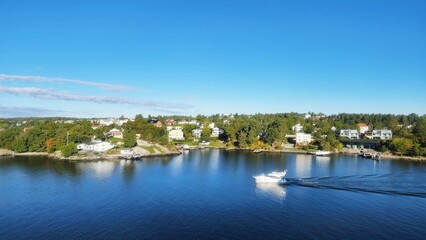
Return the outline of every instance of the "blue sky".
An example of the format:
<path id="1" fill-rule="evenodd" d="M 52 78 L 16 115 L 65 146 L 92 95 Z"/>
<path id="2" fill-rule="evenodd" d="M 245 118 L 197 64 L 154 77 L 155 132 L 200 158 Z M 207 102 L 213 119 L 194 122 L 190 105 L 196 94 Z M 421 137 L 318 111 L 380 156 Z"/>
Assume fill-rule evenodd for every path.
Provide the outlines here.
<path id="1" fill-rule="evenodd" d="M 144 115 L 236 113 L 319 112 L 330 114 L 342 112 L 359 113 L 426 113 L 426 1 L 365 1 L 317 0 L 267 1 L 160 1 L 39 1 L 1 0 L 0 6 L 0 117 L 23 116 L 76 116 L 80 117 L 133 116 L 139 113 Z"/>

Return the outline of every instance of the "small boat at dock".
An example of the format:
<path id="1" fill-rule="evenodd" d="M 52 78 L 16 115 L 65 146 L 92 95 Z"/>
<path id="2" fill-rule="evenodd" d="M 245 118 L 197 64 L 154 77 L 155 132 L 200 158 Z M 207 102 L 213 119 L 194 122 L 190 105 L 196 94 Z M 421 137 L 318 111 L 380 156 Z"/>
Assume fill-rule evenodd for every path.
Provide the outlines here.
<path id="1" fill-rule="evenodd" d="M 141 154 L 134 154 L 136 155 L 132 155 L 130 159 L 133 160 L 139 160 L 143 157 L 142 156 Z"/>

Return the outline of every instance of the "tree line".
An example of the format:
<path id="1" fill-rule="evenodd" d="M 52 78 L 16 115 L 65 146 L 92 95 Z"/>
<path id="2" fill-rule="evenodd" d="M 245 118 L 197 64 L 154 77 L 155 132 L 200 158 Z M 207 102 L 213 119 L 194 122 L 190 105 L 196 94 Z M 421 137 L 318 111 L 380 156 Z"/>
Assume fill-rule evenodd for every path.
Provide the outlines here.
<path id="1" fill-rule="evenodd" d="M 382 141 L 382 151 L 391 151 L 403 155 L 426 156 L 426 115 L 420 116 L 415 114 L 405 115 L 379 114 L 339 114 L 328 116 L 311 113 L 311 117 L 305 119 L 303 114 L 293 113 L 278 113 L 276 114 L 260 114 L 246 115 L 242 114 L 226 115 L 213 115 L 209 116 L 199 115 L 195 117 L 187 116 L 149 116 L 145 118 L 141 115 L 137 115 L 134 120 L 120 127 L 114 125 L 108 126 L 98 126 L 93 130 L 93 123 L 86 119 L 75 119 L 73 123 L 67 123 L 53 119 L 44 119 L 34 118 L 19 126 L 14 123 L 20 119 L 0 119 L 0 148 L 10 149 L 16 152 L 47 152 L 51 153 L 60 150 L 70 154 L 74 154 L 75 144 L 88 141 L 93 137 L 106 139 L 106 133 L 114 127 L 123 128 L 124 132 L 123 143 L 125 147 L 132 147 L 136 145 L 136 134 L 140 134 L 140 139 L 164 145 L 173 144 L 169 142 L 166 127 L 156 127 L 148 121 L 154 118 L 163 121 L 170 118 L 177 120 L 190 120 L 195 119 L 199 123 L 203 124 L 201 140 L 211 141 L 208 124 L 213 123 L 223 131 L 219 138 L 227 147 L 250 148 L 274 148 L 279 149 L 290 140 L 285 135 L 294 134 L 292 127 L 297 124 L 301 124 L 305 133 L 313 134 L 313 141 L 304 149 L 339 150 L 343 147 L 339 133 L 339 129 L 357 129 L 357 124 L 362 122 L 368 125 L 371 129 L 380 129 L 387 128 L 393 131 L 393 139 L 389 141 Z M 185 138 L 192 139 L 192 131 L 200 126 L 194 125 L 184 125 L 183 129 Z"/>

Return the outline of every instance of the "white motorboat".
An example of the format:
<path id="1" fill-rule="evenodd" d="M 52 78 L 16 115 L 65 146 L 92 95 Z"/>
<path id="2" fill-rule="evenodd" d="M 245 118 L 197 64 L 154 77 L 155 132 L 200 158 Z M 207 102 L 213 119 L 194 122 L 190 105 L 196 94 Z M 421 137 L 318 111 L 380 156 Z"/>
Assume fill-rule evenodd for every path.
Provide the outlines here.
<path id="1" fill-rule="evenodd" d="M 272 172 L 268 174 L 267 175 L 267 176 L 281 178 L 285 176 L 287 171 L 287 170 L 282 171 L 284 172 Z"/>
<path id="2" fill-rule="evenodd" d="M 286 174 L 287 170 L 286 170 L 282 172 L 274 172 L 264 175 L 266 174 L 262 174 L 257 176 L 253 176 L 253 177 L 256 181 L 256 183 L 275 183 L 282 184 L 286 182 L 286 179 L 284 178 Z"/>
<path id="3" fill-rule="evenodd" d="M 324 156 L 329 155 L 332 153 L 329 151 L 316 151 L 315 154 L 317 156 Z"/>

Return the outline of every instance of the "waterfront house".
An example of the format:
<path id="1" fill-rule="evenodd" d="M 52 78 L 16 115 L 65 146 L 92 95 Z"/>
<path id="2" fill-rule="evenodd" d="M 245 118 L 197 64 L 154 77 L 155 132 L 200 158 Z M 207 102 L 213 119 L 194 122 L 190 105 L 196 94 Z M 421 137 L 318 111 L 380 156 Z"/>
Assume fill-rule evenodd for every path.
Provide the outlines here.
<path id="1" fill-rule="evenodd" d="M 217 127 L 213 127 L 215 128 L 212 128 L 212 131 L 211 136 L 214 137 L 219 137 L 219 136 L 222 131 L 222 130 Z"/>
<path id="2" fill-rule="evenodd" d="M 177 127 L 173 127 L 169 126 L 167 130 L 169 131 L 168 134 L 169 141 L 174 140 L 185 140 L 184 135 L 182 129 L 182 127 L 178 126 Z"/>
<path id="3" fill-rule="evenodd" d="M 304 133 L 298 132 L 297 132 L 295 136 L 295 138 L 296 144 L 303 145 L 309 144 L 312 140 L 312 136 L 313 135 Z"/>
<path id="4" fill-rule="evenodd" d="M 296 132 L 296 133 L 304 131 L 303 130 L 303 126 L 299 123 L 295 125 L 292 127 L 292 130 Z"/>
<path id="5" fill-rule="evenodd" d="M 103 152 L 111 149 L 115 146 L 108 142 L 98 141 L 90 141 L 92 142 L 88 142 L 82 143 L 77 145 L 77 149 L 80 150 L 94 151 L 99 152 Z"/>
<path id="6" fill-rule="evenodd" d="M 373 130 L 372 135 L 372 137 L 373 139 L 388 140 L 392 139 L 392 131 L 387 129 L 383 129 L 381 130 Z"/>
<path id="7" fill-rule="evenodd" d="M 358 130 L 350 129 L 344 129 L 340 131 L 340 136 L 343 137 L 351 139 L 359 139 L 359 135 Z"/>
<path id="8" fill-rule="evenodd" d="M 357 125 L 359 128 L 361 134 L 364 134 L 365 132 L 369 131 L 369 129 L 368 125 L 367 125 L 364 123 L 358 123 Z"/>
<path id="9" fill-rule="evenodd" d="M 196 129 L 192 130 L 192 136 L 195 138 L 200 138 L 202 133 L 202 130 L 200 129 Z"/>

